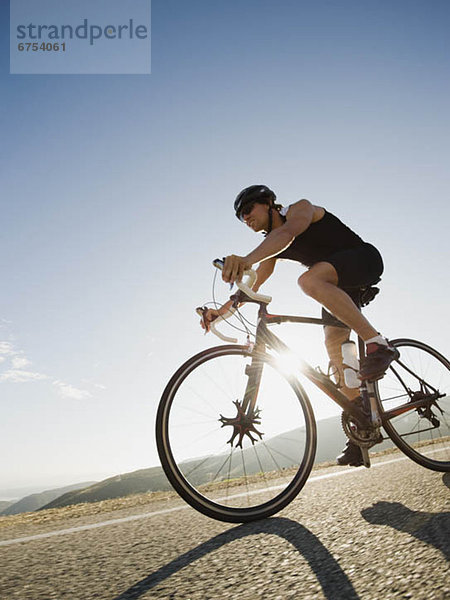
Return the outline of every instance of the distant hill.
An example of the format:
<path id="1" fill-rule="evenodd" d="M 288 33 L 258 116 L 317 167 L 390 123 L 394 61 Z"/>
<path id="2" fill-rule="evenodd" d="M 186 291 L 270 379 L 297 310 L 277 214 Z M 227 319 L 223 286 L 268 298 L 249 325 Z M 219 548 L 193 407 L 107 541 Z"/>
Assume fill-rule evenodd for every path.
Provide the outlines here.
<path id="1" fill-rule="evenodd" d="M 141 493 L 151 491 L 170 490 L 171 488 L 160 466 L 147 469 L 143 469 L 133 472 L 119 475 L 102 481 L 78 491 L 70 491 L 55 499 L 40 508 L 42 509 L 55 508 L 85 502 L 93 502 L 126 496 L 132 494 Z"/>
<path id="2" fill-rule="evenodd" d="M 16 502 L 16 500 L 12 500 L 14 501 L 0 501 L 0 515 L 2 514 L 2 510 L 3 511 Z"/>
<path id="3" fill-rule="evenodd" d="M 11 503 L 3 509 L 0 515 L 10 515 L 34 511 L 39 509 L 51 501 L 65 493 L 74 490 L 78 490 L 90 486 L 95 482 L 89 481 L 91 482 L 85 482 L 74 484 L 60 488 L 55 489 L 29 495 L 15 502 Z"/>

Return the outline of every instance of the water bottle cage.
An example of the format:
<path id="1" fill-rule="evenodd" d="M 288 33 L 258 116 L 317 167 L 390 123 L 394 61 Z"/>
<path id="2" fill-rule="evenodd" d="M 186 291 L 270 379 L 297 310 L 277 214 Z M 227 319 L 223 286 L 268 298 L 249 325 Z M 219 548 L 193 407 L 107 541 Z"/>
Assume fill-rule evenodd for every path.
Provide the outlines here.
<path id="1" fill-rule="evenodd" d="M 327 375 L 328 378 L 333 378 L 338 389 L 342 388 L 342 384 L 341 377 L 340 373 L 338 369 L 333 363 L 330 359 L 328 364 Z"/>

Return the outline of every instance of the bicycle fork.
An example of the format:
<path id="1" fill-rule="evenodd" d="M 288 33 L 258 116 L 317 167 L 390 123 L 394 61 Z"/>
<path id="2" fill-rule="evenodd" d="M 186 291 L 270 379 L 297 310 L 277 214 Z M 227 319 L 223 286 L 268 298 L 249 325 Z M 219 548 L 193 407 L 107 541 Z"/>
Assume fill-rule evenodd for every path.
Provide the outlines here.
<path id="1" fill-rule="evenodd" d="M 242 450 L 242 441 L 246 435 L 254 445 L 257 440 L 257 435 L 261 440 L 264 434 L 255 427 L 261 423 L 260 415 L 260 411 L 256 405 L 256 401 L 258 396 L 263 366 L 263 360 L 252 357 L 251 363 L 245 367 L 245 373 L 248 378 L 244 395 L 242 401 L 238 399 L 233 402 L 237 410 L 236 416 L 231 418 L 221 415 L 219 420 L 222 424 L 222 427 L 230 426 L 234 429 L 231 437 L 227 442 L 233 446 L 234 441 L 237 437 L 236 448 L 240 447 Z"/>

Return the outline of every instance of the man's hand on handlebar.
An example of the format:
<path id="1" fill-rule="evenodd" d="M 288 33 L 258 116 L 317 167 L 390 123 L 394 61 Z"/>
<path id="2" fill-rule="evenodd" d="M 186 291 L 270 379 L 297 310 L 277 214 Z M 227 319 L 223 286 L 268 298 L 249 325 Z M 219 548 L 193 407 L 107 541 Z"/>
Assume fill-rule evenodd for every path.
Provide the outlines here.
<path id="1" fill-rule="evenodd" d="M 205 306 L 196 308 L 196 312 L 201 316 L 200 324 L 205 333 L 211 331 L 224 341 L 232 343 L 237 343 L 237 339 L 226 336 L 217 330 L 214 321 L 218 320 L 226 319 L 233 314 L 238 309 L 241 304 L 250 300 L 255 302 L 268 304 L 272 297 L 259 294 L 253 290 L 257 279 L 257 272 L 251 269 L 251 265 L 245 257 L 240 257 L 235 255 L 231 255 L 225 259 L 216 259 L 212 262 L 215 267 L 224 271 L 227 269 L 223 279 L 228 282 L 237 282 L 238 290 L 229 298 L 231 299 L 217 309 L 209 309 Z M 243 275 L 247 278 L 245 282 L 241 281 Z"/>
<path id="2" fill-rule="evenodd" d="M 211 324 L 216 318 L 220 316 L 220 314 L 219 310 L 213 309 L 208 309 L 203 312 L 203 315 L 200 321 L 201 326 L 205 331 L 205 333 L 209 332 Z"/>
<path id="3" fill-rule="evenodd" d="M 230 309 L 234 301 L 228 301 L 218 309 L 213 309 L 209 308 L 199 309 L 202 313 L 202 317 L 200 321 L 201 326 L 205 331 L 205 333 L 209 332 L 211 328 L 211 323 L 221 316 L 226 314 Z"/>
<path id="4" fill-rule="evenodd" d="M 232 284 L 236 282 L 240 282 L 243 276 L 244 272 L 248 269 L 250 269 L 252 265 L 247 261 L 246 257 L 243 257 L 235 255 L 230 255 L 225 258 L 224 266 L 222 272 L 222 279 L 226 282 Z"/>

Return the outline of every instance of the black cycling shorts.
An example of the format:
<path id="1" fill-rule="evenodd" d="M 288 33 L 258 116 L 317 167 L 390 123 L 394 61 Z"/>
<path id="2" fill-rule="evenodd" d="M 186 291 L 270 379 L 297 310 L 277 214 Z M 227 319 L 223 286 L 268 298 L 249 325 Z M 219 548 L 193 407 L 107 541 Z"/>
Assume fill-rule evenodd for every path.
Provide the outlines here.
<path id="1" fill-rule="evenodd" d="M 324 259 L 323 262 L 327 262 L 333 265 L 337 272 L 338 276 L 338 287 L 344 290 L 352 299 L 359 308 L 360 287 L 375 285 L 379 280 L 384 268 L 382 258 L 378 250 L 370 244 L 365 243 L 360 246 L 350 249 L 342 250 L 335 253 Z M 322 310 L 322 317 L 327 325 L 332 325 L 341 324 L 341 322 L 324 308 Z"/>

